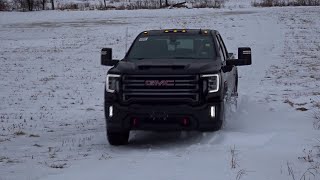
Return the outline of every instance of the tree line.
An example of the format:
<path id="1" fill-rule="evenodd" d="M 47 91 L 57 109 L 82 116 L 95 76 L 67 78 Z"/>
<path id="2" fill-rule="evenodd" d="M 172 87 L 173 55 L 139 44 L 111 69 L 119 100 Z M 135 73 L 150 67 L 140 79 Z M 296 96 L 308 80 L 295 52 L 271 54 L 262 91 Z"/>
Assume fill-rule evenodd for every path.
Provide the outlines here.
<path id="1" fill-rule="evenodd" d="M 147 9 L 172 8 L 189 8 L 191 3 L 191 7 L 196 8 L 219 8 L 223 6 L 225 0 L 181 0 L 178 4 L 177 1 L 159 0 L 96 0 L 96 3 L 92 3 L 87 0 L 83 0 L 82 2 L 76 1 L 78 2 L 71 1 L 69 2 L 59 3 L 55 0 L 0 0 L 0 11 L 28 11 L 49 10 L 49 9 L 53 10 L 57 9 L 62 10 L 96 10 L 94 9 L 103 10 L 114 9 L 118 10 L 127 9 Z M 189 5 L 185 4 L 189 1 Z"/>

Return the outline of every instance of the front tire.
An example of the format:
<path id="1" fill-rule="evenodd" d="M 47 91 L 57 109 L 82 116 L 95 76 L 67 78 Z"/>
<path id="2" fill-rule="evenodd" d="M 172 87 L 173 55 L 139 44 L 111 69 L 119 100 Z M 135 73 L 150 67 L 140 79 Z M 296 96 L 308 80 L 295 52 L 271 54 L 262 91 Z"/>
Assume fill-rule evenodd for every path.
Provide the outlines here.
<path id="1" fill-rule="evenodd" d="M 124 145 L 128 144 L 129 135 L 129 131 L 119 132 L 110 132 L 108 129 L 107 131 L 107 138 L 110 145 L 118 146 L 120 145 Z"/>
<path id="2" fill-rule="evenodd" d="M 220 113 L 220 118 L 216 123 L 214 130 L 215 131 L 217 131 L 221 129 L 225 121 L 225 112 L 226 114 L 225 110 L 226 112 L 225 103 L 226 103 L 224 99 L 221 104 Z"/>

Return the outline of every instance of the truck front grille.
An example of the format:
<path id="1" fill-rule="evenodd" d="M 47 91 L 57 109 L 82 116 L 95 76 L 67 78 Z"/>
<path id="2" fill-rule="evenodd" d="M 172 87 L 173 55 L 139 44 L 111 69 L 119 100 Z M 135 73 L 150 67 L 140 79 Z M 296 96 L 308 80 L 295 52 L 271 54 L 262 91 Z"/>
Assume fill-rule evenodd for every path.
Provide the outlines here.
<path id="1" fill-rule="evenodd" d="M 130 102 L 145 101 L 151 102 L 158 101 L 183 102 L 195 102 L 199 100 L 199 76 L 195 75 L 124 75 L 122 81 L 122 95 L 123 101 L 132 101 Z"/>

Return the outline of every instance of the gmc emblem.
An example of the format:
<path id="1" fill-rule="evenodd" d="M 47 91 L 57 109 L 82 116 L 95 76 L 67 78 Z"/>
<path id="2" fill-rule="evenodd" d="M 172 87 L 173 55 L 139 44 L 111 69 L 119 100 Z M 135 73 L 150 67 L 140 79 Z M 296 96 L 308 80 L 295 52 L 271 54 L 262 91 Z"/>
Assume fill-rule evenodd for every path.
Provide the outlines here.
<path id="1" fill-rule="evenodd" d="M 172 80 L 146 80 L 145 82 L 145 86 L 172 86 L 176 85 L 173 83 L 176 81 Z"/>

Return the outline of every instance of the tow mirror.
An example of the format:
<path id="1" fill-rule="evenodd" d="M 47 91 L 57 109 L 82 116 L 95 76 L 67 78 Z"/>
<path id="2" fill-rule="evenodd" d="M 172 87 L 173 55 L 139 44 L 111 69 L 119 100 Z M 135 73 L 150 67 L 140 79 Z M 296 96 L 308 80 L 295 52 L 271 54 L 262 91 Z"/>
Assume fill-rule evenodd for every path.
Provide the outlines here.
<path id="1" fill-rule="evenodd" d="M 249 47 L 240 47 L 242 48 L 238 48 L 238 60 L 242 60 L 243 61 L 243 65 L 250 65 L 252 64 L 251 53 L 251 48 Z"/>
<path id="2" fill-rule="evenodd" d="M 251 48 L 247 47 L 241 47 L 239 48 L 238 49 L 238 59 L 228 59 L 226 63 L 228 65 L 241 66 L 246 65 L 250 65 L 252 64 L 251 53 Z"/>
<path id="3" fill-rule="evenodd" d="M 119 61 L 117 60 L 112 60 L 112 49 L 110 48 L 103 48 L 101 51 L 101 65 L 109 66 L 113 66 L 117 65 Z"/>

